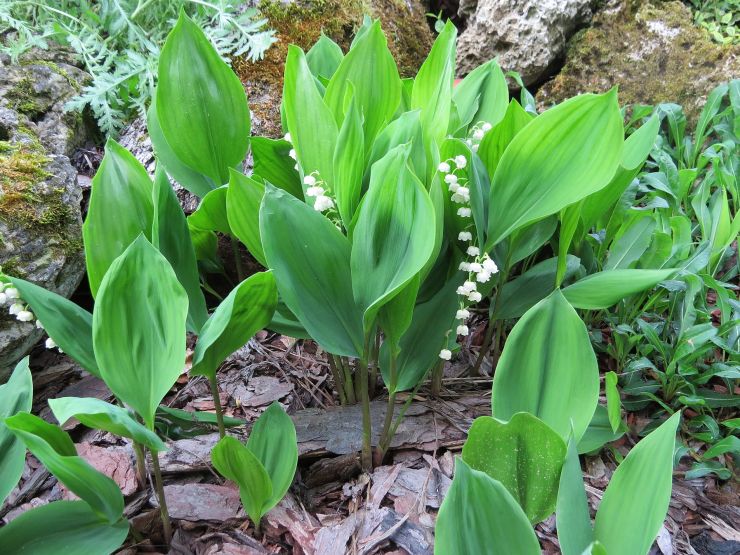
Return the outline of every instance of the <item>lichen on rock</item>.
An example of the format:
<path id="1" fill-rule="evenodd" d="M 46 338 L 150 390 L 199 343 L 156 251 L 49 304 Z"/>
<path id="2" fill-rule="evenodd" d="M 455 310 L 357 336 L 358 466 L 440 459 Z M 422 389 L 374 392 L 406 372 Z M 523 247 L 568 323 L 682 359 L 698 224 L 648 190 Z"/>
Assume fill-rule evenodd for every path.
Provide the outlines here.
<path id="1" fill-rule="evenodd" d="M 713 42 L 704 30 L 692 25 L 693 17 L 688 7 L 679 1 L 648 3 L 636 6 L 634 2 L 622 1 L 615 8 L 604 10 L 595 17 L 590 28 L 580 32 L 570 41 L 564 67 L 556 77 L 541 88 L 537 96 L 538 102 L 545 107 L 583 92 L 603 92 L 615 85 L 619 86 L 620 104 L 654 104 L 662 102 L 680 103 L 691 120 L 697 117 L 707 93 L 720 83 L 740 75 L 740 45 L 723 46 Z"/>

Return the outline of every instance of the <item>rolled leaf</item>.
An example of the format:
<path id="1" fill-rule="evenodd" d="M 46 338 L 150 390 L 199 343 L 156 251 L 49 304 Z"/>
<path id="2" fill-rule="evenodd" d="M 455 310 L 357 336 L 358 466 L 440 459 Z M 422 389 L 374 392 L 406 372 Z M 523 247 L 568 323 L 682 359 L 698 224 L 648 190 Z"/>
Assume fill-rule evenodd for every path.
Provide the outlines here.
<path id="1" fill-rule="evenodd" d="M 199 336 L 193 356 L 192 374 L 214 378 L 218 368 L 228 356 L 247 343 L 256 332 L 270 323 L 277 304 L 277 291 L 274 278 L 271 272 L 261 272 L 253 275 L 241 283 L 222 301 L 203 327 Z"/>
<path id="2" fill-rule="evenodd" d="M 618 378 L 615 372 L 610 371 L 605 374 L 605 393 L 607 400 L 607 410 L 610 424 L 613 432 L 616 433 L 621 424 L 621 402 L 619 393 L 617 387 Z"/>
<path id="3" fill-rule="evenodd" d="M 349 229 L 360 201 L 364 168 L 364 155 L 365 147 L 362 123 L 362 114 L 357 96 L 352 94 L 339 134 L 334 157 L 335 192 L 337 207 L 345 227 Z M 349 87 L 347 91 L 354 91 L 354 87 Z"/>
<path id="4" fill-rule="evenodd" d="M 503 484 L 524 511 L 531 523 L 535 524 L 548 518 L 555 510 L 561 468 L 566 454 L 566 445 L 559 435 L 535 416 L 525 413 L 518 413 L 508 422 L 502 422 L 487 416 L 477 418 L 470 429 L 462 452 L 463 460 L 472 468 L 483 472 Z"/>
<path id="5" fill-rule="evenodd" d="M 557 499 L 556 518 L 558 538 L 563 555 L 582 555 L 594 539 L 593 529 L 591 523 L 587 498 L 583 480 L 583 475 L 575 442 L 571 438 L 568 443 L 567 454 L 560 477 Z"/>
<path id="6" fill-rule="evenodd" d="M 153 429 L 155 410 L 183 371 L 185 356 L 185 328 L 188 306 L 187 296 L 168 261 L 141 235 L 112 265 L 105 277 L 93 312 L 93 343 L 102 378 L 114 394 L 139 414 L 148 428 Z"/>
<path id="7" fill-rule="evenodd" d="M 31 411 L 33 392 L 32 376 L 28 364 L 28 357 L 24 357 L 15 367 L 7 383 L 0 385 L 0 506 L 9 493 L 14 489 L 21 477 L 25 464 L 25 446 L 21 440 L 5 426 L 4 419 L 21 412 Z"/>
<path id="8" fill-rule="evenodd" d="M 455 474 L 452 484 L 440 508 L 435 528 L 435 540 L 434 551 L 436 555 L 486 554 L 491 555 L 540 555 L 540 549 L 538 539 L 525 514 L 516 501 L 502 484 L 484 473 L 471 468 L 461 459 L 457 457 Z"/>
<path id="9" fill-rule="evenodd" d="M 571 420 L 576 441 L 580 439 L 590 422 L 598 402 L 599 376 L 596 358 L 584 323 L 558 289 L 524 314 L 508 337 L 494 376 L 492 394 L 493 417 L 507 421 L 519 412 L 528 412 L 539 418 L 566 439 L 571 432 Z"/>
<path id="10" fill-rule="evenodd" d="M 608 270 L 590 275 L 574 283 L 563 290 L 563 295 L 574 308 L 593 310 L 608 308 L 630 296 L 648 289 L 667 279 L 677 271 L 673 269 L 659 270 L 637 269 L 623 269 L 619 270 Z"/>
<path id="11" fill-rule="evenodd" d="M 262 245 L 259 227 L 259 212 L 265 185 L 232 169 L 229 186 L 227 190 L 226 205 L 228 223 L 235 236 L 244 244 L 255 259 L 263 266 L 267 265 Z"/>
<path id="12" fill-rule="evenodd" d="M 250 115 L 244 88 L 239 79 L 218 54 L 199 27 L 181 10 L 177 23 L 165 42 L 159 58 L 158 81 L 156 96 L 158 121 L 168 145 L 182 163 L 207 176 L 218 186 L 229 181 L 229 169 L 244 161 L 249 144 L 250 126 Z"/>
<path id="13" fill-rule="evenodd" d="M 609 555 L 642 555 L 647 554 L 661 527 L 667 512 L 671 495 L 673 463 L 676 431 L 680 420 L 680 412 L 676 413 L 637 444 L 615 471 L 603 497 L 596 516 L 594 531 L 595 537 L 604 547 Z"/>

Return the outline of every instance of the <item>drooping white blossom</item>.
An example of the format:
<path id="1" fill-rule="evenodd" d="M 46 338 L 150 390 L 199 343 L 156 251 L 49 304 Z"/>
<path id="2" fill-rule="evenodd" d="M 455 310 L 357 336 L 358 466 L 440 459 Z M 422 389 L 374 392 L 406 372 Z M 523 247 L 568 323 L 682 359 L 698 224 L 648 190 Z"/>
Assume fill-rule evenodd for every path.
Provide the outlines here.
<path id="1" fill-rule="evenodd" d="M 482 299 L 482 295 L 480 292 L 476 291 L 471 291 L 467 296 L 468 300 L 472 302 L 480 302 Z"/>
<path id="2" fill-rule="evenodd" d="M 318 197 L 323 195 L 325 191 L 321 186 L 313 186 L 308 188 L 307 187 L 306 194 L 307 196 L 312 197 Z"/>
<path id="3" fill-rule="evenodd" d="M 485 121 L 481 127 L 481 128 L 484 133 L 489 131 L 493 128 L 492 127 L 491 123 Z"/>
<path id="4" fill-rule="evenodd" d="M 4 305 L 8 301 L 8 297 L 7 296 L 4 292 L 0 292 L 0 305 Z"/>
<path id="5" fill-rule="evenodd" d="M 334 202 L 330 197 L 322 195 L 317 196 L 314 204 L 314 208 L 316 211 L 323 212 L 330 209 L 334 206 Z"/>
<path id="6" fill-rule="evenodd" d="M 470 272 L 477 273 L 478 273 L 484 270 L 481 264 L 477 262 L 474 262 L 470 264 Z"/>
<path id="7" fill-rule="evenodd" d="M 23 304 L 19 303 L 14 303 L 10 306 L 9 310 L 9 314 L 12 315 L 16 315 L 20 313 L 20 312 L 24 310 L 24 308 Z"/>
<path id="8" fill-rule="evenodd" d="M 448 361 L 451 359 L 452 354 L 450 350 L 446 349 L 442 349 L 439 354 L 439 358 Z"/>
<path id="9" fill-rule="evenodd" d="M 486 256 L 483 260 L 482 265 L 484 270 L 492 274 L 496 274 L 499 270 L 495 262 L 490 257 Z"/>
<path id="10" fill-rule="evenodd" d="M 469 334 L 469 330 L 467 326 L 465 325 L 459 325 L 456 330 L 456 334 L 459 335 L 466 336 Z"/>
<path id="11" fill-rule="evenodd" d="M 489 281 L 491 277 L 491 273 L 485 270 L 482 270 L 476 274 L 476 280 L 481 283 L 485 283 Z"/>
<path id="12" fill-rule="evenodd" d="M 289 154 L 290 157 L 295 160 L 297 159 L 297 157 L 295 149 L 290 149 Z"/>
<path id="13" fill-rule="evenodd" d="M 473 134 L 473 138 L 476 140 L 480 140 L 483 139 L 485 132 L 481 129 L 476 129 Z"/>
<path id="14" fill-rule="evenodd" d="M 17 320 L 21 321 L 22 322 L 30 322 L 34 320 L 34 316 L 33 313 L 27 310 L 21 310 L 16 316 Z"/>
<path id="15" fill-rule="evenodd" d="M 291 133 L 286 133 L 283 138 L 284 138 L 284 140 L 288 142 L 292 142 L 292 138 L 290 134 Z"/>
<path id="16" fill-rule="evenodd" d="M 470 217 L 472 213 L 471 209 L 466 207 L 462 207 L 457 210 L 457 215 L 461 217 Z"/>
<path id="17" fill-rule="evenodd" d="M 58 346 L 57 345 L 50 337 L 46 339 L 45 343 L 45 347 L 48 349 L 52 349 Z"/>
<path id="18" fill-rule="evenodd" d="M 467 159 L 462 155 L 457 155 L 454 159 L 455 165 L 456 165 L 458 169 L 462 169 L 466 167 L 467 163 Z"/>
<path id="19" fill-rule="evenodd" d="M 458 177 L 453 174 L 449 174 L 445 176 L 444 181 L 448 184 L 457 183 L 458 181 Z"/>
<path id="20" fill-rule="evenodd" d="M 458 240 L 461 241 L 471 241 L 473 237 L 471 233 L 466 231 L 461 231 L 458 236 Z"/>
<path id="21" fill-rule="evenodd" d="M 470 256 L 477 256 L 481 253 L 480 252 L 479 248 L 475 246 L 469 246 L 466 251 L 466 253 Z"/>
<path id="22" fill-rule="evenodd" d="M 461 262 L 459 266 L 459 270 L 467 272 L 470 272 L 470 263 L 466 262 Z"/>
<path id="23" fill-rule="evenodd" d="M 4 291 L 8 299 L 18 299 L 20 298 L 20 294 L 18 290 L 14 287 L 9 287 Z"/>
<path id="24" fill-rule="evenodd" d="M 316 178 L 312 175 L 306 175 L 304 178 L 303 182 L 310 187 L 315 186 L 317 181 Z"/>
<path id="25" fill-rule="evenodd" d="M 466 309 L 461 309 L 456 312 L 456 319 L 463 320 L 467 319 L 470 316 L 470 312 Z"/>
<path id="26" fill-rule="evenodd" d="M 438 166 L 438 171 L 444 173 L 449 173 L 451 169 L 450 165 L 446 162 L 441 162 Z"/>

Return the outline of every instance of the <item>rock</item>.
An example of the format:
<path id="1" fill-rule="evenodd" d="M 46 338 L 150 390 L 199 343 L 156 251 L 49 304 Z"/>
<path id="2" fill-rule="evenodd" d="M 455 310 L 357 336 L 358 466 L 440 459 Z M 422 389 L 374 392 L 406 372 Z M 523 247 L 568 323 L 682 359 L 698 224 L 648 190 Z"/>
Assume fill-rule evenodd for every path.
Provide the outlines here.
<path id="1" fill-rule="evenodd" d="M 81 190 L 76 178 L 77 173 L 70 163 L 68 156 L 81 141 L 87 140 L 87 127 L 82 118 L 62 112 L 64 103 L 75 94 L 86 74 L 74 67 L 60 63 L 31 60 L 22 65 L 0 65 L 0 269 L 5 273 L 28 280 L 65 296 L 70 296 L 76 289 L 85 272 L 83 248 L 81 234 Z M 0 382 L 4 381 L 14 365 L 40 339 L 42 332 L 32 323 L 20 322 L 8 315 L 6 306 L 0 312 Z"/>
<path id="2" fill-rule="evenodd" d="M 674 102 L 682 105 L 689 119 L 696 119 L 708 92 L 722 82 L 740 75 L 740 45 L 722 46 L 711 41 L 707 33 L 692 24 L 693 18 L 690 8 L 678 1 L 643 4 L 635 13 L 630 8 L 631 3 L 621 0 L 594 17 L 592 27 L 574 36 L 569 45 L 565 65 L 559 75 L 540 89 L 536 99 L 545 107 L 583 92 L 603 92 L 615 85 L 619 86 L 620 103 L 655 104 L 661 102 Z"/>
<path id="3" fill-rule="evenodd" d="M 540 81 L 551 73 L 565 52 L 567 41 L 578 29 L 590 20 L 596 0 L 521 0 L 514 2 L 507 0 L 462 0 L 459 12 L 461 16 L 468 16 L 467 26 L 459 37 L 457 54 L 458 72 L 463 77 L 481 64 L 497 56 L 504 71 L 514 70 L 520 73 L 526 86 Z"/>

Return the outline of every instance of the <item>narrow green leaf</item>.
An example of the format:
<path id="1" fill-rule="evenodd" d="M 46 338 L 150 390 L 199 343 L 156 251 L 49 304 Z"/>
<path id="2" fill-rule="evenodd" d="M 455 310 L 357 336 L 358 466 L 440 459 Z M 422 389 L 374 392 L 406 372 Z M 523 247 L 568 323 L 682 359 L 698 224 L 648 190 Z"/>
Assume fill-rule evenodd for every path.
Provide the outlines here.
<path id="1" fill-rule="evenodd" d="M 608 270 L 590 275 L 565 288 L 562 295 L 576 308 L 593 310 L 600 309 L 606 309 L 635 294 L 651 288 L 668 278 L 675 273 L 675 269 L 658 270 L 640 269 L 623 269 L 619 270 Z"/>
<path id="2" fill-rule="evenodd" d="M 519 504 L 532 524 L 543 521 L 555 511 L 560 473 L 566 453 L 566 444 L 557 433 L 536 417 L 526 413 L 517 413 L 506 423 L 487 416 L 478 417 L 473 423 L 462 451 L 463 460 L 473 469 L 484 472 L 502 484 Z"/>
<path id="3" fill-rule="evenodd" d="M 96 470 L 82 458 L 78 456 L 74 445 L 69 435 L 56 426 L 52 425 L 37 417 L 26 412 L 22 412 L 5 420 L 6 427 L 17 436 L 43 465 L 61 482 L 90 506 L 100 518 L 112 525 L 121 519 L 125 502 L 120 490 L 114 481 Z"/>
<path id="4" fill-rule="evenodd" d="M 617 386 L 618 378 L 616 373 L 610 371 L 605 374 L 605 393 L 607 401 L 607 410 L 610 424 L 613 432 L 616 433 L 621 425 L 621 400 Z"/>
<path id="5" fill-rule="evenodd" d="M 488 132 L 484 136 L 479 145 L 478 154 L 484 163 L 488 171 L 489 179 L 493 179 L 497 167 L 506 149 L 513 139 L 535 116 L 525 111 L 517 101 L 512 99 L 505 111 L 503 119 L 499 122 Z"/>
<path id="6" fill-rule="evenodd" d="M 615 441 L 624 435 L 625 431 L 625 426 L 622 422 L 618 431 L 613 431 L 609 419 L 607 407 L 601 404 L 597 406 L 590 424 L 577 444 L 579 454 L 584 454 L 591 453 L 600 449 L 607 443 Z"/>
<path id="7" fill-rule="evenodd" d="M 260 211 L 260 229 L 268 267 L 273 270 L 281 299 L 296 316 L 307 331 L 326 351 L 334 354 L 357 357 L 362 350 L 363 342 L 362 313 L 354 301 L 350 268 L 350 244 L 346 237 L 325 217 L 303 202 L 281 190 L 267 186 Z"/>
<path id="8" fill-rule="evenodd" d="M 652 234 L 657 224 L 652 214 L 639 215 L 630 221 L 626 222 L 610 246 L 608 257 L 603 270 L 627 269 L 639 260 L 648 248 L 652 238 Z"/>
<path id="9" fill-rule="evenodd" d="M 427 263 L 434 247 L 435 237 L 435 212 L 430 198 L 424 187 L 408 166 L 409 147 L 396 147 L 373 166 L 369 190 L 365 196 L 354 231 L 351 255 L 352 286 L 356 302 L 364 313 L 364 333 L 370 332 L 379 309 L 404 287 Z"/>
<path id="10" fill-rule="evenodd" d="M 177 23 L 165 42 L 159 58 L 158 83 L 156 94 L 158 122 L 168 145 L 182 163 L 207 176 L 217 185 L 225 184 L 229 178 L 229 169 L 244 161 L 249 144 L 250 126 L 250 113 L 244 88 L 236 75 L 221 58 L 201 29 L 181 10 Z"/>
<path id="11" fill-rule="evenodd" d="M 539 542 L 525 514 L 516 501 L 502 484 L 485 473 L 470 468 L 461 458 L 457 458 L 455 476 L 439 511 L 435 528 L 434 555 L 452 555 L 475 554 L 498 555 L 540 555 Z"/>
<path id="12" fill-rule="evenodd" d="M 62 547 L 65 555 L 87 555 L 94 554 L 108 555 L 116 551 L 124 543 L 129 531 L 129 522 L 124 518 L 110 524 L 101 519 L 85 501 L 56 501 L 25 512 L 0 529 L 0 543 L 6 553 L 19 553 L 38 555 L 58 555 Z"/>
<path id="13" fill-rule="evenodd" d="M 519 412 L 529 412 L 550 426 L 565 439 L 571 431 L 571 420 L 575 439 L 580 439 L 592 418 L 598 401 L 599 387 L 599 376 L 596 358 L 584 323 L 558 289 L 523 315 L 508 337 L 494 376 L 492 395 L 493 416 L 506 421 Z"/>
<path id="14" fill-rule="evenodd" d="M 387 342 L 396 358 L 400 349 L 400 340 L 411 324 L 420 284 L 418 273 L 400 292 L 379 310 L 378 317 L 378 325 L 384 336 L 384 342 Z M 397 384 L 393 383 L 388 385 L 390 390 L 394 390 Z"/>
<path id="15" fill-rule="evenodd" d="M 92 295 L 96 296 L 104 276 L 112 262 L 143 232 L 150 239 L 153 217 L 152 192 L 152 183 L 145 169 L 129 152 L 113 140 L 108 140 L 105 147 L 105 155 L 97 172 L 93 179 L 87 216 L 83 226 L 83 234 L 88 278 Z"/>
<path id="16" fill-rule="evenodd" d="M 394 148 L 401 145 L 410 144 L 412 149 L 409 158 L 414 173 L 418 176 L 426 175 L 427 164 L 419 110 L 402 113 L 398 118 L 394 120 L 381 131 L 373 143 L 363 178 L 363 188 L 368 188 L 370 177 L 370 171 L 373 165 Z"/>
<path id="17" fill-rule="evenodd" d="M 49 336 L 63 351 L 76 361 L 87 371 L 95 376 L 100 377 L 99 370 L 95 359 L 92 342 L 92 315 L 77 304 L 63 297 L 31 283 L 17 278 L 9 277 L 12 284 L 18 289 L 23 300 L 31 306 L 33 312 L 41 322 Z"/>
<path id="18" fill-rule="evenodd" d="M 357 97 L 354 93 L 354 87 L 350 86 L 347 90 L 352 93 L 340 131 L 333 159 L 335 180 L 335 195 L 338 209 L 345 228 L 349 229 L 360 201 L 364 168 L 364 157 L 365 147 L 362 123 L 362 115 Z"/>
<path id="19" fill-rule="evenodd" d="M 4 424 L 4 419 L 21 412 L 31 411 L 33 392 L 32 376 L 28 364 L 28 357 L 24 357 L 15 367 L 7 383 L 0 385 L 0 505 L 15 487 L 20 479 L 25 465 L 25 446 Z"/>
<path id="20" fill-rule="evenodd" d="M 266 502 L 263 509 L 266 513 L 281 500 L 292 484 L 297 466 L 298 456 L 298 451 L 295 427 L 292 420 L 277 402 L 273 402 L 268 408 L 257 420 L 252 429 L 246 446 L 262 464 L 270 478 L 272 486 L 272 495 Z"/>
<path id="21" fill-rule="evenodd" d="M 232 169 L 230 182 L 227 190 L 226 205 L 228 223 L 235 236 L 244 244 L 255 259 L 263 266 L 267 265 L 262 245 L 259 227 L 259 211 L 264 193 L 265 185 Z"/>
<path id="22" fill-rule="evenodd" d="M 56 420 L 62 425 L 73 417 L 88 428 L 103 430 L 119 436 L 129 438 L 142 444 L 157 452 L 166 451 L 166 446 L 159 437 L 134 419 L 126 409 L 95 398 L 65 397 L 47 400 Z"/>
<path id="23" fill-rule="evenodd" d="M 560 214 L 560 227 L 558 239 L 558 261 L 556 277 L 556 287 L 560 287 L 565 277 L 567 266 L 567 254 L 578 226 L 580 219 L 581 201 L 563 209 Z"/>
<path id="24" fill-rule="evenodd" d="M 647 554 L 664 521 L 670 501 L 672 482 L 673 459 L 676 431 L 681 417 L 678 411 L 670 418 L 636 445 L 615 471 L 602 499 L 595 521 L 595 537 L 605 548 L 609 555 L 642 555 Z"/>
<path id="25" fill-rule="evenodd" d="M 606 186 L 612 178 L 621 160 L 623 128 L 615 89 L 602 95 L 584 94 L 569 100 L 538 116 L 511 140 L 496 169 L 491 188 L 487 250 L 518 228 L 543 217 L 552 214 Z M 583 175 L 590 176 L 584 181 Z"/>
<path id="26" fill-rule="evenodd" d="M 559 486 L 557 495 L 556 518 L 558 538 L 563 555 L 582 555 L 594 539 L 587 498 L 583 480 L 583 475 L 575 442 L 571 436 L 568 442 L 567 453 L 560 477 Z"/>
<path id="27" fill-rule="evenodd" d="M 153 428 L 154 414 L 158 405 L 183 371 L 185 359 L 185 326 L 188 304 L 186 295 L 168 261 L 141 235 L 111 266 L 103 281 L 93 314 L 93 343 L 102 378 L 117 397 L 135 410 L 143 419 L 149 429 Z"/>
<path id="28" fill-rule="evenodd" d="M 247 343 L 256 332 L 268 325 L 272 318 L 277 302 L 277 291 L 274 278 L 271 272 L 261 272 L 253 275 L 241 283 L 222 301 L 203 327 L 199 336 L 193 356 L 191 374 L 207 376 L 213 378 L 218 368 L 228 356 Z"/>
<path id="29" fill-rule="evenodd" d="M 273 495 L 270 477 L 262 464 L 248 448 L 233 437 L 226 436 L 215 445 L 211 452 L 211 461 L 215 469 L 226 478 L 238 484 L 243 507 L 256 526 L 260 522 L 262 517 L 270 509 L 266 507 Z"/>

